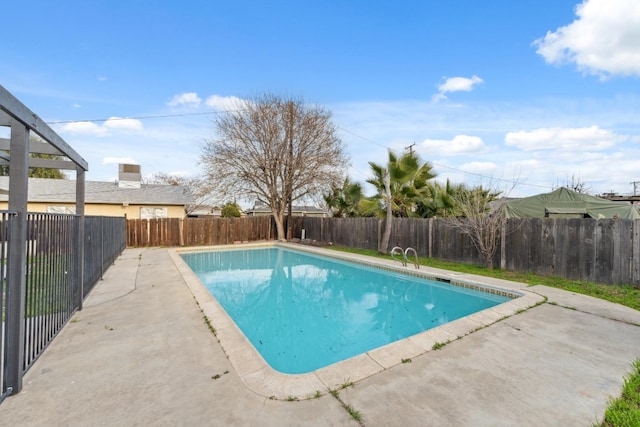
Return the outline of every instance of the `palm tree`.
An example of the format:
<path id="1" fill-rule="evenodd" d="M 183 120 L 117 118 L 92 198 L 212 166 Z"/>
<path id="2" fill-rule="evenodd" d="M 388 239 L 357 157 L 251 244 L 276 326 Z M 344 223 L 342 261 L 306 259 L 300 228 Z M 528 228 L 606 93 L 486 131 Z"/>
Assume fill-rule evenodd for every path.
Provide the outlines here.
<path id="1" fill-rule="evenodd" d="M 433 166 L 427 162 L 421 164 L 420 160 L 415 153 L 407 153 L 399 157 L 389 151 L 389 163 L 385 167 L 369 161 L 374 177 L 366 181 L 374 186 L 377 192 L 374 196 L 363 200 L 361 207 L 364 214 L 374 214 L 380 217 L 386 217 L 386 191 L 384 182 L 385 176 L 388 172 L 390 182 L 392 215 L 396 217 L 416 217 L 420 216 L 416 211 L 417 205 L 430 195 L 428 181 L 437 176 L 432 172 Z"/>
<path id="2" fill-rule="evenodd" d="M 359 208 L 359 204 L 363 196 L 361 183 L 352 183 L 348 177 L 346 177 L 341 187 L 333 186 L 330 193 L 323 195 L 324 200 L 334 217 L 353 217 L 360 216 Z"/>
<path id="3" fill-rule="evenodd" d="M 420 217 L 453 217 L 460 216 L 462 213 L 457 203 L 457 197 L 461 192 L 468 191 L 463 184 L 453 184 L 447 179 L 446 183 L 443 185 L 438 182 L 428 183 L 428 191 L 429 195 L 417 203 L 416 212 Z"/>
<path id="4" fill-rule="evenodd" d="M 429 195 L 429 188 L 428 181 L 435 177 L 432 165 L 427 162 L 422 164 L 416 153 L 411 152 L 398 157 L 389 151 L 389 161 L 385 167 L 369 161 L 374 177 L 366 181 L 374 186 L 377 192 L 374 196 L 361 200 L 360 208 L 364 215 L 375 215 L 386 219 L 384 233 L 378 249 L 380 253 L 386 254 L 391 231 L 392 217 L 418 217 L 417 207 L 420 202 Z"/>

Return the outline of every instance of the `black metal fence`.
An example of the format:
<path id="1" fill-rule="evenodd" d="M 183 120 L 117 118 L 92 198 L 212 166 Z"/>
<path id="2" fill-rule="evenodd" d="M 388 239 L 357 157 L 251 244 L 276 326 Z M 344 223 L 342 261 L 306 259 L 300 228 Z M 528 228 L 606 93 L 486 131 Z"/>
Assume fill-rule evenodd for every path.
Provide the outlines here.
<path id="1" fill-rule="evenodd" d="M 27 219 L 27 261 L 25 271 L 26 277 L 24 322 L 25 320 L 24 355 L 24 371 L 30 367 L 69 318 L 75 310 L 74 297 L 74 264 L 77 257 L 77 248 L 73 238 L 77 217 L 65 215 L 39 214 L 28 214 Z"/>
<path id="2" fill-rule="evenodd" d="M 85 226 L 84 233 L 85 237 L 84 254 L 84 278 L 83 295 L 87 295 L 102 277 L 104 273 L 122 252 L 126 246 L 126 219 L 123 217 L 85 217 Z"/>
<path id="3" fill-rule="evenodd" d="M 0 246 L 0 274 L 2 278 L 0 285 L 0 378 L 0 403 L 8 393 L 7 391 L 6 376 L 7 333 L 6 312 L 6 306 L 8 287 L 7 283 L 8 271 L 8 243 L 10 239 L 11 227 L 11 222 L 15 214 L 8 212 L 0 212 L 0 242 L 3 242 Z"/>
<path id="4" fill-rule="evenodd" d="M 9 250 L 11 239 L 17 237 L 11 233 L 13 222 L 18 221 L 14 213 L 1 211 L 0 237 L 2 262 L 0 268 L 3 280 L 0 286 L 2 327 L 0 337 L 0 382 L 2 386 L 0 397 L 0 403 L 7 394 L 16 393 L 15 378 L 20 378 L 33 364 L 77 309 L 81 308 L 83 299 L 98 281 L 104 272 L 124 249 L 126 244 L 126 218 L 98 217 L 85 217 L 82 223 L 79 216 L 36 213 L 27 214 L 26 252 L 23 281 L 21 277 L 22 271 L 11 271 L 9 259 L 15 255 Z M 21 342 L 24 347 L 22 353 L 11 348 Z M 20 295 L 21 304 L 6 303 L 16 300 L 16 295 Z M 16 354 L 22 354 L 22 360 L 13 360 Z M 84 233 L 84 238 L 82 246 L 80 238 Z M 10 325 L 21 325 L 16 328 Z"/>

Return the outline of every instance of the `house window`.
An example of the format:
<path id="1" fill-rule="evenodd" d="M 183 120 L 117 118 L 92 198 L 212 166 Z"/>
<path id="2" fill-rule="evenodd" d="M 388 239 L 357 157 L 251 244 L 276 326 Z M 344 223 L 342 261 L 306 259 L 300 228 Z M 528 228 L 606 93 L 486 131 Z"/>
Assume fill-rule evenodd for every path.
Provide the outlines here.
<path id="1" fill-rule="evenodd" d="M 76 210 L 74 206 L 47 206 L 46 212 L 48 213 L 59 214 L 70 214 L 74 215 L 76 212 Z"/>
<path id="2" fill-rule="evenodd" d="M 168 209 L 165 207 L 141 207 L 140 210 L 140 219 L 144 219 L 168 218 Z"/>

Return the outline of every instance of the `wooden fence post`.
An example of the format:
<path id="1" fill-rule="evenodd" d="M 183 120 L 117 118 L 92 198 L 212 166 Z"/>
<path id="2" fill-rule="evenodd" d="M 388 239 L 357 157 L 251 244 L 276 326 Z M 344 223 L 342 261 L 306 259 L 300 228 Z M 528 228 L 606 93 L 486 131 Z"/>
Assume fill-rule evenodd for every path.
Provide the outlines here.
<path id="1" fill-rule="evenodd" d="M 506 270 L 507 263 L 506 256 L 507 253 L 506 248 L 506 225 L 507 219 L 503 218 L 501 225 L 501 248 L 500 265 L 500 269 L 502 270 Z"/>
<path id="2" fill-rule="evenodd" d="M 433 234 L 434 236 L 433 225 L 434 219 L 429 217 L 428 222 L 428 257 L 431 258 L 433 257 Z"/>
<path id="3" fill-rule="evenodd" d="M 640 220 L 633 220 L 632 227 L 632 260 L 632 285 L 638 287 L 640 286 Z"/>

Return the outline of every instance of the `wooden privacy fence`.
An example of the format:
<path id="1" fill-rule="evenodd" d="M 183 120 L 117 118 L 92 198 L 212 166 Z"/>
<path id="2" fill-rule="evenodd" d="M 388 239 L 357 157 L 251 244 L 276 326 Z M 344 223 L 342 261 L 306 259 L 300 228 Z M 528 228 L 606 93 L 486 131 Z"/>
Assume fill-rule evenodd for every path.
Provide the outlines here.
<path id="1" fill-rule="evenodd" d="M 524 272 L 611 284 L 630 284 L 640 288 L 640 220 L 614 219 L 508 219 L 501 233 L 501 243 L 494 258 L 494 265 L 508 270 Z M 445 219 L 412 219 L 394 218 L 389 246 L 414 247 L 420 256 L 470 264 L 482 264 L 482 259 L 469 238 Z M 321 242 L 329 242 L 341 246 L 376 250 L 383 230 L 382 221 L 375 218 L 320 218 L 304 217 L 302 224 L 306 237 Z"/>
<path id="2" fill-rule="evenodd" d="M 258 216 L 256 217 L 234 218 L 174 218 L 145 220 L 131 219 L 127 221 L 127 246 L 132 247 L 157 246 L 202 246 L 266 240 L 274 240 L 276 236 L 275 224 L 271 216 Z"/>
<path id="3" fill-rule="evenodd" d="M 502 229 L 500 246 L 493 259 L 494 265 L 512 271 L 531 272 L 542 275 L 612 284 L 630 284 L 640 288 L 640 220 L 612 219 L 546 219 L 508 219 Z M 276 227 L 271 216 L 238 218 L 127 220 L 127 246 L 199 246 L 270 240 L 276 240 Z M 415 248 L 419 256 L 477 265 L 482 264 L 482 258 L 467 236 L 445 219 L 420 219 L 394 218 L 389 248 L 395 246 Z M 383 221 L 376 218 L 336 218 L 292 217 L 292 236 L 299 239 L 303 233 L 307 239 L 346 247 L 376 250 L 383 230 Z"/>

